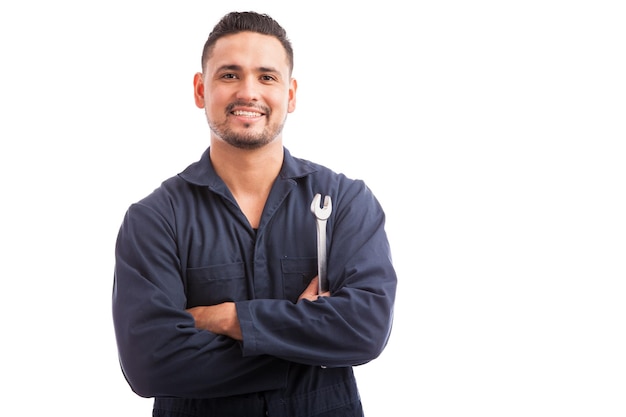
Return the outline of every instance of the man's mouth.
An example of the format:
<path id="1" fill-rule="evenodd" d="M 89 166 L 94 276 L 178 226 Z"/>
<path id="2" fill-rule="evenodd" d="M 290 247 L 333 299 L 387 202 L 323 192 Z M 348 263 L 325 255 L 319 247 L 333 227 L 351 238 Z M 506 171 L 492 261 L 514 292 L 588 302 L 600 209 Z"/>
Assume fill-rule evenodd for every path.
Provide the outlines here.
<path id="1" fill-rule="evenodd" d="M 230 113 L 236 116 L 251 117 L 259 117 L 263 115 L 262 113 L 250 111 L 235 110 Z"/>

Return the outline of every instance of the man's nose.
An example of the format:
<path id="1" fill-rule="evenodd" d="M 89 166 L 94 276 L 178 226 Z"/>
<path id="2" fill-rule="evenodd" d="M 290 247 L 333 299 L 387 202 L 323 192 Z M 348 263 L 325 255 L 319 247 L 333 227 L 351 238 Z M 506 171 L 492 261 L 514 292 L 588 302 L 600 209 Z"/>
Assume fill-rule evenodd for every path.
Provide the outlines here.
<path id="1" fill-rule="evenodd" d="M 259 95 L 258 86 L 258 81 L 253 77 L 247 77 L 243 79 L 239 85 L 239 88 L 237 92 L 237 98 L 242 100 L 249 101 L 254 101 L 258 99 L 258 93 Z"/>

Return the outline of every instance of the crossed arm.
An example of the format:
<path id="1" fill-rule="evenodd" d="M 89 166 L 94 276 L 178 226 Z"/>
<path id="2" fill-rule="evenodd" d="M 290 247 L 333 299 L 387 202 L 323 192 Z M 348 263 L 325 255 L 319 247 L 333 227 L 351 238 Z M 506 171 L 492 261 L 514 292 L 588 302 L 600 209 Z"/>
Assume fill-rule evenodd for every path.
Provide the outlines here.
<path id="1" fill-rule="evenodd" d="M 220 304 L 208 306 L 197 306 L 186 310 L 194 317 L 196 328 L 207 330 L 213 333 L 227 336 L 238 341 L 242 340 L 242 333 L 237 314 L 234 302 L 225 302 Z M 318 277 L 316 276 L 298 298 L 298 302 L 303 299 L 313 301 L 322 296 L 330 296 L 330 292 L 325 292 L 318 295 Z"/>

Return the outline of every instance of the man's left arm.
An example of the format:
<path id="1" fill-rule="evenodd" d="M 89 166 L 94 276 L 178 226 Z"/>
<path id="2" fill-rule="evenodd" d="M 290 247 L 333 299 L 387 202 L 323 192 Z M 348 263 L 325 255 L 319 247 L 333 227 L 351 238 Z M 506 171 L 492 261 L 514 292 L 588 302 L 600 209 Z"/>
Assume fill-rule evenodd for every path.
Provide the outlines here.
<path id="1" fill-rule="evenodd" d="M 243 356 L 269 355 L 299 363 L 332 367 L 348 366 L 366 363 L 380 355 L 387 343 L 391 331 L 397 281 L 396 273 L 392 263 L 390 248 L 385 229 L 385 215 L 379 203 L 363 182 L 357 181 L 333 202 L 333 223 L 329 230 L 330 249 L 327 257 L 328 265 L 327 271 L 331 296 L 318 298 L 315 292 L 300 298 L 297 303 L 279 299 L 260 299 L 241 301 L 235 303 L 242 339 Z"/>

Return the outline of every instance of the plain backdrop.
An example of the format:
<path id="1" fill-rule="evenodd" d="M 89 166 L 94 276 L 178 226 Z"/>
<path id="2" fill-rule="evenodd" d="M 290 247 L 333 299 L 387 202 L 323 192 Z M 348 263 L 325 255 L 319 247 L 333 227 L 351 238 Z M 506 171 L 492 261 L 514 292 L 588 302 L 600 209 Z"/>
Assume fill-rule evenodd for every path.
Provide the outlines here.
<path id="1" fill-rule="evenodd" d="M 386 350 L 377 360 L 356 369 L 367 417 L 412 416 L 626 416 L 626 195 L 626 81 L 626 17 L 620 1 L 366 1 L 362 2 L 196 1 L 55 1 L 3 2 L 0 8 L 0 137 L 2 269 L 2 408 L 14 416 L 54 415 L 139 417 L 151 415 L 151 400 L 133 395 L 119 368 L 110 312 L 115 238 L 126 208 L 199 158 L 209 142 L 204 113 L 193 104 L 192 77 L 200 68 L 200 51 L 211 28 L 229 10 L 252 10 L 269 13 L 286 28 L 295 48 L 295 76 L 299 82 L 297 110 L 289 116 L 283 137 L 291 152 L 367 182 L 387 211 L 387 228 L 399 279 L 394 329 Z"/>

